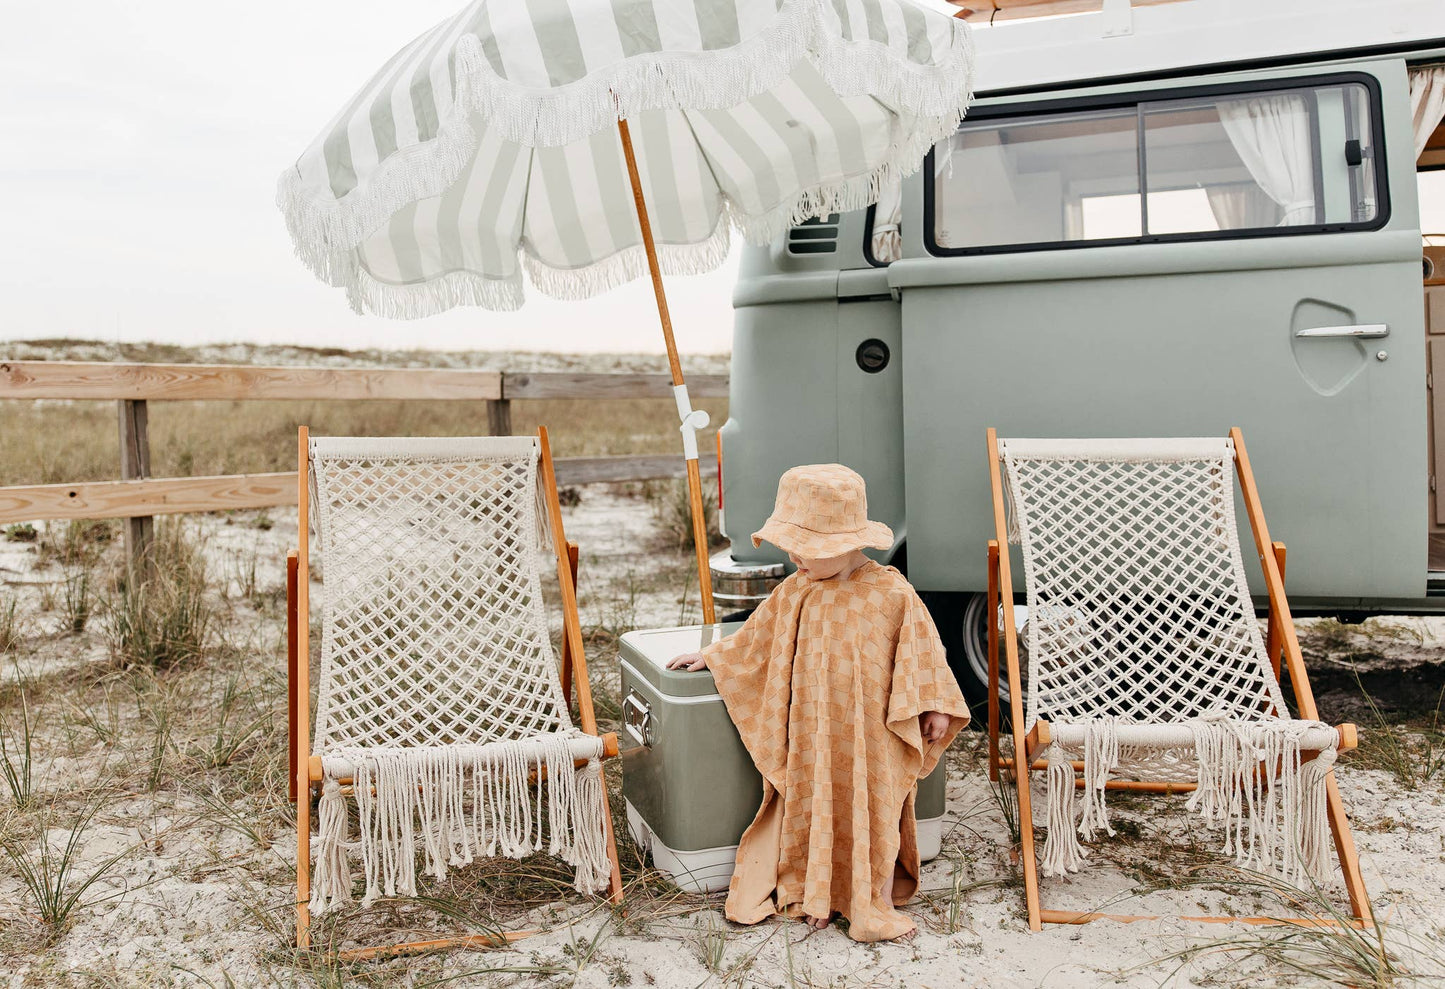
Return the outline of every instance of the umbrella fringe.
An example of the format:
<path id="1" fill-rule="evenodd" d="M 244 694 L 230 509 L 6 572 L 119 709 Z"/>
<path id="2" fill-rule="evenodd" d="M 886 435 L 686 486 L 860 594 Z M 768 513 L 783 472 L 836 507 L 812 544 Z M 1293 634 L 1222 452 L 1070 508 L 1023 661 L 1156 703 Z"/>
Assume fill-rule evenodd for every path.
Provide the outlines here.
<path id="1" fill-rule="evenodd" d="M 884 160 L 874 170 L 839 182 L 823 184 L 804 190 L 788 201 L 761 215 L 744 213 L 728 200 L 729 218 L 749 243 L 762 246 L 773 242 L 791 227 L 811 218 L 863 209 L 876 203 L 883 187 L 918 170 L 926 153 L 936 144 L 956 132 L 962 113 L 951 121 L 940 118 L 934 128 L 914 131 L 907 139 L 891 147 Z"/>
<path id="2" fill-rule="evenodd" d="M 974 55 L 970 31 L 959 25 L 947 55 L 930 65 L 910 63 L 885 45 L 868 39 L 852 41 L 841 38 L 832 5 L 820 0 L 785 0 L 772 28 L 728 50 L 639 56 L 552 91 L 525 90 L 497 77 L 474 35 L 462 36 L 455 49 L 456 92 L 451 106 L 442 110 L 435 138 L 394 152 L 364 182 L 339 199 L 313 196 L 296 166 L 285 170 L 278 181 L 277 204 L 284 215 L 296 254 L 316 276 L 331 285 L 346 288 L 354 308 L 367 307 L 383 315 L 421 316 L 461 303 L 509 310 L 521 305 L 521 284 L 456 273 L 440 280 L 440 287 L 386 285 L 371 278 L 357 262 L 356 248 L 408 203 L 441 195 L 455 181 L 477 151 L 479 123 L 502 138 L 530 146 L 556 146 L 584 138 L 644 110 L 675 107 L 718 108 L 736 105 L 779 83 L 806 57 L 839 95 L 867 95 L 907 115 L 932 119 L 931 124 L 890 148 L 883 163 L 870 174 L 808 190 L 761 216 L 747 216 L 729 203 L 728 215 L 750 242 L 766 243 L 809 216 L 862 208 L 875 201 L 882 183 L 914 171 L 928 148 L 955 131 L 972 96 Z M 599 263 L 600 272 L 560 272 L 523 257 L 541 292 L 563 298 L 584 298 L 640 275 L 645 269 L 630 249 Z M 712 239 L 703 245 L 666 247 L 659 256 L 674 255 L 672 274 L 708 270 L 717 243 Z M 962 93 L 956 84 L 961 71 L 967 83 Z"/>
<path id="3" fill-rule="evenodd" d="M 825 0 L 785 0 L 771 29 L 729 48 L 699 52 L 665 52 L 635 56 L 568 84 L 544 91 L 521 87 L 496 75 L 475 34 L 462 36 L 455 54 L 458 79 L 456 102 L 466 114 L 476 112 L 501 139 L 532 147 L 556 147 L 580 140 L 644 111 L 668 108 L 723 109 L 737 105 L 781 83 L 802 59 L 810 61 L 840 96 L 869 96 L 916 116 L 935 116 L 965 107 L 971 99 L 975 55 L 971 33 L 962 25 L 955 30 L 948 55 L 932 65 L 907 62 L 887 45 L 870 39 L 848 40 L 841 37 L 835 9 Z M 956 83 L 960 70 L 968 81 L 968 92 L 961 97 Z"/>
<path id="4" fill-rule="evenodd" d="M 346 286 L 348 301 L 357 314 L 369 313 L 392 319 L 415 319 L 437 314 L 459 306 L 477 306 L 494 311 L 512 311 L 521 308 L 525 297 L 520 271 L 507 279 L 488 278 L 470 271 L 460 270 L 419 283 L 395 284 L 376 279 L 366 269 L 358 267 L 353 281 Z"/>
<path id="5" fill-rule="evenodd" d="M 664 108 L 719 109 L 734 106 L 782 82 L 799 60 L 811 54 L 817 40 L 824 37 L 823 4 L 813 0 L 787 0 L 770 29 L 728 49 L 697 52 L 663 52 L 641 55 L 591 73 L 578 81 L 545 91 L 523 88 L 496 76 L 474 35 L 461 38 L 457 48 L 459 99 L 475 109 L 503 139 L 529 146 L 555 147 L 581 140 L 615 124 L 617 118 L 631 118 L 644 111 Z"/>
<path id="6" fill-rule="evenodd" d="M 581 300 L 596 296 L 647 274 L 649 270 L 644 246 L 636 243 L 600 261 L 579 269 L 556 269 L 523 251 L 522 259 L 530 282 L 542 294 L 561 300 Z M 726 217 L 721 217 L 708 239 L 696 244 L 656 244 L 660 271 L 668 275 L 700 274 L 716 269 L 727 257 L 731 239 Z"/>
<path id="7" fill-rule="evenodd" d="M 462 305 L 478 306 L 495 311 L 513 311 L 523 306 L 524 294 L 521 273 L 505 280 L 488 278 L 469 271 L 454 271 L 426 282 L 403 284 L 384 282 L 373 277 L 364 267 L 358 267 L 348 288 L 348 300 L 356 312 L 398 319 L 413 319 L 434 315 Z M 644 246 L 636 244 L 595 264 L 576 270 L 554 268 L 522 251 L 521 261 L 533 286 L 544 295 L 561 300 L 589 299 L 647 274 L 648 268 Z M 721 218 L 709 238 L 698 244 L 657 245 L 660 269 L 667 275 L 701 274 L 716 269 L 727 257 L 731 240 L 728 222 Z"/>
<path id="8" fill-rule="evenodd" d="M 310 192 L 296 166 L 285 170 L 278 181 L 276 204 L 285 218 L 295 253 L 314 275 L 334 287 L 347 287 L 349 297 L 356 295 L 360 268 L 354 253 L 362 241 L 387 224 L 393 215 L 411 202 L 439 196 L 459 175 L 476 153 L 479 137 L 466 115 L 452 114 L 431 141 L 401 148 L 379 165 L 369 181 L 338 200 L 317 199 Z"/>

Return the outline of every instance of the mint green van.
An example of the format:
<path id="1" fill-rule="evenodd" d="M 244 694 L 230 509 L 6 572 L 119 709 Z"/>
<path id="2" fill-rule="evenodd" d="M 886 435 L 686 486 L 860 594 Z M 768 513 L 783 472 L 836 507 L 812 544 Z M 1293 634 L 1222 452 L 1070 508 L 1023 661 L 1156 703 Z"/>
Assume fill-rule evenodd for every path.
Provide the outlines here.
<path id="1" fill-rule="evenodd" d="M 795 464 L 839 460 L 867 478 L 871 515 L 893 526 L 899 544 L 888 554 L 930 602 L 962 686 L 977 697 L 985 674 L 985 541 L 993 535 L 984 436 L 989 425 L 1005 436 L 1217 435 L 1243 427 L 1273 534 L 1289 546 L 1288 585 L 1298 612 L 1341 616 L 1445 610 L 1445 516 L 1433 427 L 1445 414 L 1431 399 L 1435 356 L 1445 372 L 1445 269 L 1428 271 L 1417 191 L 1444 187 L 1445 133 L 1435 129 L 1417 160 L 1410 92 L 1412 74 L 1445 60 L 1445 5 L 1387 1 L 1338 23 L 1315 3 L 1173 3 L 1118 12 L 978 29 L 980 95 L 959 131 L 875 208 L 802 223 L 770 247 L 747 250 L 736 287 L 730 418 L 722 428 L 724 529 L 732 547 L 720 570 L 781 561 L 770 546 L 754 549 L 748 538 L 770 511 L 779 474 Z"/>

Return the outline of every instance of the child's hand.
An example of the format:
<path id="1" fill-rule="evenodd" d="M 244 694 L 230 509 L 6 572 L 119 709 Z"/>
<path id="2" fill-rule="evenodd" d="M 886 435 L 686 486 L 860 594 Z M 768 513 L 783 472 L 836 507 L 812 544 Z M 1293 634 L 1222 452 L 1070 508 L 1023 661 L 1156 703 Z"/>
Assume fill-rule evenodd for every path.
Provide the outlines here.
<path id="1" fill-rule="evenodd" d="M 667 663 L 666 668 L 671 670 L 684 669 L 690 672 L 697 672 L 707 668 L 707 662 L 703 653 L 696 652 L 679 655 Z"/>
<path id="2" fill-rule="evenodd" d="M 919 716 L 920 731 L 924 740 L 928 742 L 932 742 L 942 739 L 945 735 L 951 723 L 950 717 L 943 713 L 929 711 Z"/>

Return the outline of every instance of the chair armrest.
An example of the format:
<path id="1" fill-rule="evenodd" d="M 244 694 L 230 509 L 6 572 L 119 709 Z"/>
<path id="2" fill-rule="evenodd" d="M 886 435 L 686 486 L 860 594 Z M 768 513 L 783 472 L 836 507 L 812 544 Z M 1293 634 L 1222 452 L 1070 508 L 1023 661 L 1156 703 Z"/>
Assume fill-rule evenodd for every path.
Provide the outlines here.
<path id="1" fill-rule="evenodd" d="M 1052 743 L 1052 734 L 1048 722 L 1044 719 L 1040 718 L 1026 736 L 1025 740 L 1026 758 L 1031 763 L 1035 753 L 1047 748 Z"/>

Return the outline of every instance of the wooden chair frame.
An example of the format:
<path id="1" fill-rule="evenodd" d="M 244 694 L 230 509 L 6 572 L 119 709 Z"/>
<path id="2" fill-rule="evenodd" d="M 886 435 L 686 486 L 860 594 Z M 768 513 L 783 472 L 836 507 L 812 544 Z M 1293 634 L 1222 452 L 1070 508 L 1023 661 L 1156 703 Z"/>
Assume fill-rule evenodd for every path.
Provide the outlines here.
<path id="1" fill-rule="evenodd" d="M 309 635 L 309 582 L 301 576 L 309 573 L 309 430 L 303 425 L 298 429 L 298 547 L 287 554 L 289 797 L 296 805 L 297 843 L 296 945 L 302 949 L 310 946 L 310 920 L 311 820 L 323 777 L 321 757 L 311 753 Z M 564 623 L 560 676 L 564 699 L 570 709 L 572 685 L 576 685 L 578 717 L 582 731 L 597 736 L 598 732 L 581 631 L 576 594 L 578 546 L 565 538 L 552 457 L 546 427 L 539 427 L 539 481 L 544 491 L 557 564 Z M 506 932 L 500 935 L 466 935 L 338 952 L 340 959 L 351 960 L 464 946 L 491 947 L 521 939 L 537 932 Z M 607 899 L 614 904 L 622 903 L 620 866 L 604 777 L 602 790 L 607 847 L 612 866 Z M 604 759 L 618 756 L 616 733 L 603 733 Z"/>
<path id="2" fill-rule="evenodd" d="M 1127 922 L 1157 918 L 1150 916 L 1050 910 L 1041 907 L 1028 773 L 1048 768 L 1041 755 L 1051 742 L 1049 723 L 1042 718 L 1025 734 L 1022 684 L 1014 609 L 1014 601 L 997 430 L 988 428 L 987 439 L 996 538 L 987 542 L 989 628 L 987 645 L 989 661 L 988 722 L 990 780 L 1016 787 L 1021 839 L 1021 861 L 1030 929 L 1039 931 L 1044 923 L 1078 924 L 1104 918 Z M 1319 719 L 1284 588 L 1285 546 L 1270 539 L 1241 431 L 1234 427 L 1229 434 L 1235 449 L 1235 466 L 1269 596 L 1267 649 L 1274 676 L 1279 679 L 1282 653 L 1301 719 Z M 1372 924 L 1372 913 L 1352 835 L 1332 769 L 1326 778 L 1327 813 L 1356 927 Z M 1006 760 L 1000 754 L 1000 687 L 998 616 L 1002 607 L 1003 656 L 1010 693 L 1009 704 L 1014 756 Z M 1193 791 L 1194 784 L 1143 780 L 1110 780 L 1106 788 L 1169 794 Z M 1179 919 L 1210 922 L 1332 924 L 1331 918 L 1311 917 L 1291 918 L 1219 916 L 1193 916 Z M 1338 725 L 1341 751 L 1356 747 L 1357 735 L 1354 724 Z"/>

